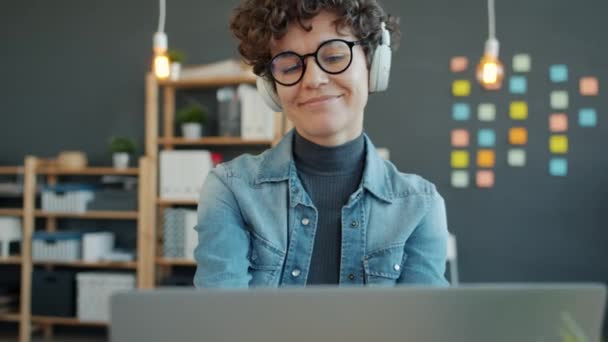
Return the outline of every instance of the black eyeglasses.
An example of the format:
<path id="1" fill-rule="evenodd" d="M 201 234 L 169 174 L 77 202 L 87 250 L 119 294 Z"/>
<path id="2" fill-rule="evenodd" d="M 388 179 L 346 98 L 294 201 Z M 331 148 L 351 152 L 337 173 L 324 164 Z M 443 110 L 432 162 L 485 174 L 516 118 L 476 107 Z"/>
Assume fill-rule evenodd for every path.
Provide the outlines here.
<path id="1" fill-rule="evenodd" d="M 280 53 L 272 58 L 269 64 L 270 73 L 275 81 L 284 86 L 292 86 L 299 82 L 302 78 L 306 70 L 306 66 L 305 59 L 310 56 L 314 56 L 316 64 L 325 72 L 329 74 L 339 74 L 347 70 L 352 61 L 352 47 L 361 43 L 361 41 L 348 41 L 340 39 L 333 39 L 324 42 L 320 45 L 315 52 L 303 55 L 290 51 Z"/>

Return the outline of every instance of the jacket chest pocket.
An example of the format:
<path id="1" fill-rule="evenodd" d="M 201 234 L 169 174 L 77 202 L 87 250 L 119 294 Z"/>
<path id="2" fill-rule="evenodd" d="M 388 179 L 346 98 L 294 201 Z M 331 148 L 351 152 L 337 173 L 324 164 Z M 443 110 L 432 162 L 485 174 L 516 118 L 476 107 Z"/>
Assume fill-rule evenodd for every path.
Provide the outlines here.
<path id="1" fill-rule="evenodd" d="M 371 286 L 391 286 L 397 284 L 397 279 L 401 276 L 404 263 L 407 256 L 404 254 L 404 245 L 400 245 L 379 250 L 365 256 L 364 259 L 365 283 Z"/>
<path id="2" fill-rule="evenodd" d="M 285 254 L 270 245 L 264 241 L 252 236 L 249 257 L 250 269 L 249 269 L 251 277 L 250 286 L 266 287 L 271 286 L 277 286 L 281 271 Z"/>

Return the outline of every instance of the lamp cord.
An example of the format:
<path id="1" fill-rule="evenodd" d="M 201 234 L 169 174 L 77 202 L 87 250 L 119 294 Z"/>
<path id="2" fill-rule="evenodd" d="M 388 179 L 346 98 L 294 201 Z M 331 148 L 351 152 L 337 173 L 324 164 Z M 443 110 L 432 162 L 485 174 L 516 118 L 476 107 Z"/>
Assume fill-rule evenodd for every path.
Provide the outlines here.
<path id="1" fill-rule="evenodd" d="M 164 0 L 159 0 L 159 17 L 158 28 L 157 32 L 164 32 L 165 20 L 166 5 L 166 1 Z"/>
<path id="2" fill-rule="evenodd" d="M 495 7 L 494 0 L 488 0 L 488 11 L 489 31 L 489 37 L 490 39 L 495 38 Z"/>

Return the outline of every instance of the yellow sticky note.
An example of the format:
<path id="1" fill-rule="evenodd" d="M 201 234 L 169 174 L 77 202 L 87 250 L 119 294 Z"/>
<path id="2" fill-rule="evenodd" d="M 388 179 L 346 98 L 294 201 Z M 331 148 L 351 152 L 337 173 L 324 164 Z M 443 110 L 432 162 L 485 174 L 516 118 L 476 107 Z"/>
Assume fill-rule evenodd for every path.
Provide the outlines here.
<path id="1" fill-rule="evenodd" d="M 455 80 L 453 83 L 452 87 L 452 91 L 454 96 L 462 97 L 469 96 L 470 94 L 471 89 L 471 85 L 469 81 L 467 80 Z"/>
<path id="2" fill-rule="evenodd" d="M 451 156 L 451 164 L 452 168 L 467 168 L 469 164 L 469 155 L 467 151 L 463 150 L 453 150 Z"/>
<path id="3" fill-rule="evenodd" d="M 477 153 L 477 164 L 479 167 L 486 168 L 491 168 L 495 166 L 495 154 L 493 150 L 479 150 Z"/>
<path id="4" fill-rule="evenodd" d="M 509 130 L 509 143 L 513 145 L 523 145 L 527 144 L 527 129 L 522 127 L 514 127 Z"/>
<path id="5" fill-rule="evenodd" d="M 511 119 L 516 120 L 526 120 L 528 116 L 528 107 L 526 102 L 522 101 L 515 101 L 510 103 L 510 115 Z"/>
<path id="6" fill-rule="evenodd" d="M 549 142 L 550 152 L 556 154 L 564 154 L 568 152 L 568 139 L 566 135 L 552 135 Z"/>

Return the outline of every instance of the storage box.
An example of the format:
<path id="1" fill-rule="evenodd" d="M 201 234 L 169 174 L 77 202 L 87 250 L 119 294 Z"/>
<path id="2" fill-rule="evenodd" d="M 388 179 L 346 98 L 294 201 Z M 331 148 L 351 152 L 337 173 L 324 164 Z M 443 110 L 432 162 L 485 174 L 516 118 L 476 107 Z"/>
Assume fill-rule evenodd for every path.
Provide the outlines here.
<path id="1" fill-rule="evenodd" d="M 106 189 L 101 191 L 96 191 L 94 197 L 87 205 L 87 210 L 112 211 L 135 211 L 138 209 L 137 194 L 136 190 L 126 190 Z"/>
<path id="2" fill-rule="evenodd" d="M 76 261 L 81 259 L 81 248 L 82 232 L 67 231 L 63 232 L 36 232 L 33 234 L 32 249 L 32 258 L 36 261 Z"/>
<path id="3" fill-rule="evenodd" d="M 79 320 L 86 321 L 109 322 L 110 314 L 109 306 L 111 297 L 114 293 L 131 290 L 135 288 L 135 277 L 133 274 L 121 273 L 83 272 L 82 272 L 77 274 L 77 287 L 78 291 L 77 298 L 77 316 Z"/>
<path id="4" fill-rule="evenodd" d="M 167 209 L 164 211 L 163 230 L 163 245 L 164 257 L 169 258 L 182 258 L 194 260 L 194 250 L 198 243 L 198 237 L 194 227 L 197 222 L 197 214 L 196 210 L 180 209 Z"/>
<path id="5" fill-rule="evenodd" d="M 212 160 L 209 151 L 203 150 L 185 150 L 173 151 L 166 150 L 160 152 L 160 197 L 164 199 L 193 200 L 198 200 L 203 183 L 207 175 L 213 166 Z"/>
<path id="6" fill-rule="evenodd" d="M 22 229 L 21 219 L 14 217 L 0 217 L 0 258 L 4 257 L 8 257 L 10 254 L 10 245 L 12 241 L 21 241 L 21 227 Z"/>
<path id="7" fill-rule="evenodd" d="M 89 262 L 95 262 L 103 259 L 105 255 L 106 255 L 112 251 L 114 247 L 115 237 L 114 233 L 110 232 L 94 232 L 90 233 L 85 233 L 82 238 L 82 260 Z"/>
<path id="8" fill-rule="evenodd" d="M 86 212 L 87 204 L 94 199 L 94 188 L 92 185 L 84 184 L 61 184 L 63 185 L 46 186 L 43 188 L 41 198 L 41 204 L 42 210 L 50 212 L 69 212 L 82 213 Z"/>
<path id="9" fill-rule="evenodd" d="M 70 271 L 48 271 L 39 268 L 35 268 L 32 277 L 32 289 L 31 293 L 32 299 L 32 315 L 74 317 L 75 313 L 75 280 L 74 273 Z"/>

